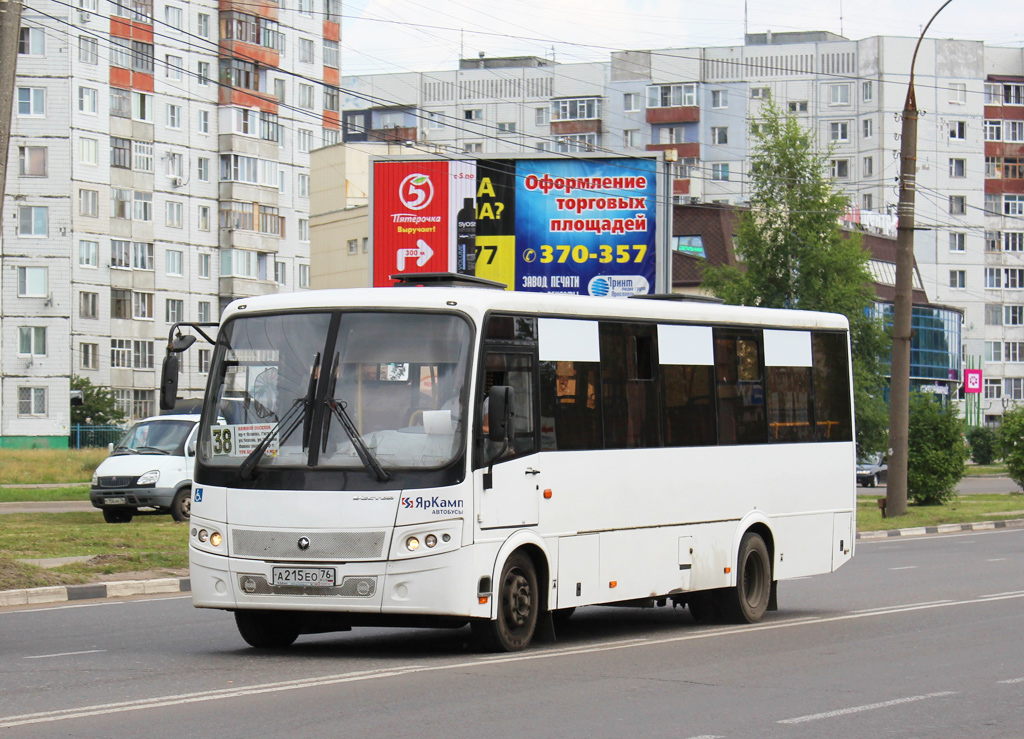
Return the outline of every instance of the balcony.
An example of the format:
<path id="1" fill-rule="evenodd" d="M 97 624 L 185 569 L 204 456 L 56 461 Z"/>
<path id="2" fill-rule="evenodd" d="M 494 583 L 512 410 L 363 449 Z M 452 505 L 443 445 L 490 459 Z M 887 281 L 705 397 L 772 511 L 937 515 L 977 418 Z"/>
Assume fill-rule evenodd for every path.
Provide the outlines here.
<path id="1" fill-rule="evenodd" d="M 696 122 L 700 120 L 700 108 L 697 106 L 682 106 L 680 107 L 665 107 L 647 108 L 646 113 L 646 119 L 649 124 L 663 124 Z"/>

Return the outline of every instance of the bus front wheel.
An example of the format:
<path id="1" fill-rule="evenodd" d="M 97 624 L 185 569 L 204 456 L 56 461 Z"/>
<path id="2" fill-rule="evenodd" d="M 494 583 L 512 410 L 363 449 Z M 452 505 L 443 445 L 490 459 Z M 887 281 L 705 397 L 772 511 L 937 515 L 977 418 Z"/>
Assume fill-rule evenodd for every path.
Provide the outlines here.
<path id="1" fill-rule="evenodd" d="M 735 586 L 722 591 L 719 606 L 728 620 L 735 623 L 754 623 L 760 621 L 766 610 L 769 603 L 772 580 L 771 564 L 766 545 L 761 536 L 753 532 L 746 532 L 741 541 L 737 563 L 737 582 Z"/>
<path id="2" fill-rule="evenodd" d="M 513 652 L 526 648 L 532 640 L 538 620 L 539 594 L 536 572 L 532 560 L 523 553 L 514 553 L 505 563 L 496 593 L 497 601 L 497 619 L 473 622 L 473 631 L 484 647 L 494 651 Z"/>
<path id="3" fill-rule="evenodd" d="M 294 614 L 286 612 L 274 611 L 241 610 L 235 612 L 236 625 L 241 636 L 251 647 L 271 649 L 288 647 L 296 640 L 300 630 L 298 620 Z"/>

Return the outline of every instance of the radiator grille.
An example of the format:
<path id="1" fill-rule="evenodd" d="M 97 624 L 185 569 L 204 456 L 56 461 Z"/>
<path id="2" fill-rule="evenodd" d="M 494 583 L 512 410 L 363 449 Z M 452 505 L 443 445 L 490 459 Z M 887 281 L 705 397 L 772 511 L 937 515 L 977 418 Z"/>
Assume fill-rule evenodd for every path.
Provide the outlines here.
<path id="1" fill-rule="evenodd" d="M 321 596 L 362 597 L 368 598 L 374 596 L 376 589 L 377 577 L 345 577 L 339 586 L 334 587 L 326 586 L 272 586 L 263 575 L 243 575 L 238 575 L 238 582 L 240 590 L 249 595 L 288 595 Z"/>
<path id="2" fill-rule="evenodd" d="M 108 477 L 98 477 L 98 486 L 102 488 L 121 488 L 133 486 L 138 476 L 108 476 Z"/>
<path id="3" fill-rule="evenodd" d="M 306 533 L 299 531 L 273 531 L 232 528 L 231 533 L 231 555 L 238 557 L 277 560 L 292 560 L 313 561 L 317 560 L 340 561 L 375 559 L 382 558 L 387 540 L 387 531 L 381 530 L 331 532 L 317 531 Z M 299 549 L 298 540 L 303 537 L 310 541 L 306 550 Z"/>

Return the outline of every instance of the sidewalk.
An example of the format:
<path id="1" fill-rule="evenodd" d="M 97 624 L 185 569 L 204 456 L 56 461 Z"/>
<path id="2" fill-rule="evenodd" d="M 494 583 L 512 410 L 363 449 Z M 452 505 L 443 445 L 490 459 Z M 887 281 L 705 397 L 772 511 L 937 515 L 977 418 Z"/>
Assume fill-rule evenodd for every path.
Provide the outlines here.
<path id="1" fill-rule="evenodd" d="M 71 601 L 113 598 L 133 596 L 191 592 L 190 578 L 164 578 L 148 580 L 137 580 L 0 591 L 0 607 L 21 605 L 44 604 Z M 909 537 L 977 531 L 1024 528 L 1024 518 L 1018 519 L 898 529 L 858 533 L 857 540 L 877 540 L 898 537 Z"/>

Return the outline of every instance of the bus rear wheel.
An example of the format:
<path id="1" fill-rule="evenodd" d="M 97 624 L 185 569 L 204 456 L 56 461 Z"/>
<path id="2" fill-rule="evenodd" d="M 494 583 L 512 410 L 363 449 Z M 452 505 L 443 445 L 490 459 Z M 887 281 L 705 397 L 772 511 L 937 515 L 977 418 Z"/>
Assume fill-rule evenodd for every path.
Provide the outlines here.
<path id="1" fill-rule="evenodd" d="M 735 623 L 754 623 L 761 620 L 769 603 L 772 581 L 771 563 L 765 543 L 761 536 L 753 532 L 746 532 L 741 541 L 737 564 L 737 582 L 735 587 L 722 590 L 719 606 L 728 620 Z"/>
<path id="2" fill-rule="evenodd" d="M 525 649 L 532 640 L 538 620 L 539 594 L 536 572 L 532 560 L 523 553 L 515 553 L 505 562 L 497 591 L 497 619 L 474 622 L 472 626 L 474 634 L 484 647 L 492 651 L 510 652 Z"/>
<path id="3" fill-rule="evenodd" d="M 241 636 L 251 647 L 270 649 L 288 647 L 296 640 L 300 630 L 298 620 L 295 614 L 277 611 L 240 610 L 235 612 L 236 625 Z"/>

